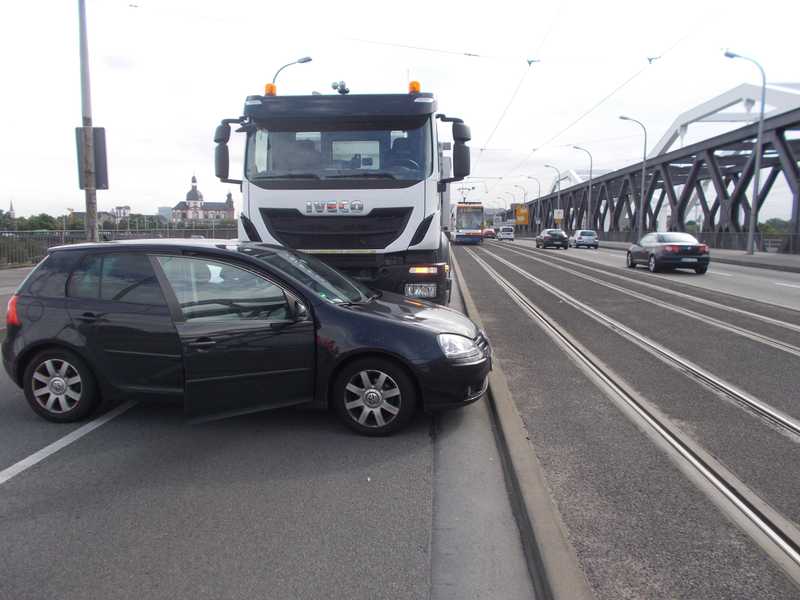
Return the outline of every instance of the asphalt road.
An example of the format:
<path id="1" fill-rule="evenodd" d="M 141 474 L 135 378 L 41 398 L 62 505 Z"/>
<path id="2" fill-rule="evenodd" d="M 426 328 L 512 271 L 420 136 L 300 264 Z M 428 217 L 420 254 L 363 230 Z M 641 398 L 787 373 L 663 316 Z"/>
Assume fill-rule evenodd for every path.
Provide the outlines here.
<path id="1" fill-rule="evenodd" d="M 708 276 L 704 288 L 685 284 L 683 276 L 657 275 L 619 268 L 621 253 L 523 249 L 524 244 L 490 242 L 477 249 L 459 247 L 456 255 L 518 406 L 581 564 L 598 598 L 797 598 L 800 590 L 743 530 L 726 517 L 686 475 L 560 350 L 484 270 L 476 256 L 511 283 L 669 419 L 671 423 L 738 477 L 758 498 L 795 526 L 799 523 L 797 466 L 800 462 L 800 440 L 777 430 L 735 403 L 725 399 L 558 298 L 514 269 L 512 265 L 572 296 L 798 419 L 799 357 L 698 319 L 693 319 L 582 277 L 577 272 L 728 322 L 764 331 L 788 344 L 799 344 L 798 331 L 754 319 L 756 314 L 793 324 L 800 323 L 800 313 L 728 295 L 728 286 Z M 641 281 L 749 312 L 750 317 L 642 286 Z M 580 265 L 596 266 L 621 277 L 604 276 Z M 761 279 L 766 275 L 747 268 L 746 278 Z"/>
<path id="2" fill-rule="evenodd" d="M 185 424 L 180 407 L 142 402 L 0 485 L 0 600 L 153 598 L 398 599 L 531 598 L 531 587 L 516 525 L 510 508 L 487 408 L 482 400 L 466 409 L 434 417 L 419 415 L 408 430 L 387 439 L 363 438 L 348 432 L 331 414 L 283 410 L 192 426 Z M 3 372 L 0 376 L 0 472 L 77 429 L 79 425 L 56 425 L 37 418 Z M 0 281 L 13 282 L 10 272 L 0 273 Z"/>

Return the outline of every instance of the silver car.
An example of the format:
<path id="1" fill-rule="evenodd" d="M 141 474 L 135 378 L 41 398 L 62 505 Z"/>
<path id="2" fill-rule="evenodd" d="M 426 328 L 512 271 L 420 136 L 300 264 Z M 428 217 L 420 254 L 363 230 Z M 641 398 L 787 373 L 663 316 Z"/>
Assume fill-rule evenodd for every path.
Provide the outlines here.
<path id="1" fill-rule="evenodd" d="M 576 248 L 583 246 L 589 248 L 597 249 L 599 246 L 599 239 L 596 232 L 592 230 L 577 230 L 569 239 L 569 245 Z"/>

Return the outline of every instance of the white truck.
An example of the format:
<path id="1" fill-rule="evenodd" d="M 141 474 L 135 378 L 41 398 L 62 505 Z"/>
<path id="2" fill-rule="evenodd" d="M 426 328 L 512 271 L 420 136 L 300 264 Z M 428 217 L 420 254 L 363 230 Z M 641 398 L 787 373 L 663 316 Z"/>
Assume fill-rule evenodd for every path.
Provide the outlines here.
<path id="1" fill-rule="evenodd" d="M 349 94 L 278 96 L 269 84 L 265 95 L 247 96 L 242 117 L 222 120 L 215 133 L 215 172 L 220 181 L 240 184 L 243 195 L 243 210 L 239 220 L 239 239 L 278 244 L 309 253 L 377 289 L 447 304 L 451 289 L 449 242 L 444 232 L 449 221 L 448 184 L 465 178 L 470 172 L 469 129 L 462 120 L 438 114 L 434 95 L 420 92 L 418 84 L 413 81 L 408 94 Z M 230 179 L 228 144 L 233 123 L 246 137 L 243 180 Z M 443 154 L 447 145 L 438 141 L 437 121 L 452 123 L 452 158 Z"/>

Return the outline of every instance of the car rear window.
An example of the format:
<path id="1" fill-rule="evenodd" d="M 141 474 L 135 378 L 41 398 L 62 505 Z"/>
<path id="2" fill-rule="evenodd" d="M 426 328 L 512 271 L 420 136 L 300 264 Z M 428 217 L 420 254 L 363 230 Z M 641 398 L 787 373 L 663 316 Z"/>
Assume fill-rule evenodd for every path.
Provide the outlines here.
<path id="1" fill-rule="evenodd" d="M 593 237 L 597 234 L 593 231 L 584 230 L 579 233 L 579 235 L 586 237 Z"/>
<path id="2" fill-rule="evenodd" d="M 689 234 L 685 233 L 665 233 L 658 235 L 658 242 L 671 243 L 682 243 L 697 244 L 698 242 L 696 238 Z"/>
<path id="3" fill-rule="evenodd" d="M 513 227 L 502 227 L 501 230 L 502 232 L 507 233 L 512 232 L 514 231 Z"/>
<path id="4" fill-rule="evenodd" d="M 154 305 L 165 305 L 165 300 L 148 257 L 144 254 L 124 253 L 87 256 L 72 274 L 67 287 L 67 293 L 70 297 L 107 300 L 121 302 Z"/>
<path id="5" fill-rule="evenodd" d="M 43 298 L 64 298 L 67 280 L 79 257 L 75 252 L 62 252 L 51 253 L 35 268 L 31 272 L 18 288 L 24 293 Z"/>

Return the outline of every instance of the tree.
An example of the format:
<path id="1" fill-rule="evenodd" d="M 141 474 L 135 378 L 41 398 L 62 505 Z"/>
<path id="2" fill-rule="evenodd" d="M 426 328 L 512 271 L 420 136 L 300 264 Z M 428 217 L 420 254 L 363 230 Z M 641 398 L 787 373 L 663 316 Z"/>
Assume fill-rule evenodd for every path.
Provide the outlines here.
<path id="1" fill-rule="evenodd" d="M 60 228 L 57 219 L 45 213 L 41 213 L 38 215 L 33 215 L 26 220 L 26 229 L 31 230 L 55 230 Z"/>

